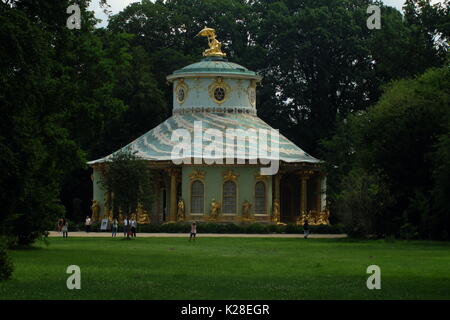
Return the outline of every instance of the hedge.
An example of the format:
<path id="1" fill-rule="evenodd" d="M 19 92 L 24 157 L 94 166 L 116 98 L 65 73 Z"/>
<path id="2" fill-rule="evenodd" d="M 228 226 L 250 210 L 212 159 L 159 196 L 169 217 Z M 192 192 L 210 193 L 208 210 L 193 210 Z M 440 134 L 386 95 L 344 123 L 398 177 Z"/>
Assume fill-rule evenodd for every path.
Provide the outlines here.
<path id="1" fill-rule="evenodd" d="M 303 233 L 303 227 L 292 224 L 284 225 L 264 224 L 260 223 L 246 224 L 220 223 L 207 223 L 197 222 L 197 232 L 200 233 L 237 234 L 266 234 L 275 233 L 298 234 Z M 163 224 L 158 224 L 138 225 L 138 229 L 137 232 L 150 233 L 189 233 L 191 228 L 189 223 L 165 223 Z M 342 225 L 320 225 L 318 226 L 310 226 L 310 232 L 320 234 L 338 234 L 345 233 Z M 69 231 L 85 231 L 84 223 L 74 224 L 75 223 L 69 224 Z M 96 232 L 100 231 L 100 223 L 94 223 L 91 227 L 91 232 Z M 118 233 L 123 232 L 123 225 L 119 225 Z"/>

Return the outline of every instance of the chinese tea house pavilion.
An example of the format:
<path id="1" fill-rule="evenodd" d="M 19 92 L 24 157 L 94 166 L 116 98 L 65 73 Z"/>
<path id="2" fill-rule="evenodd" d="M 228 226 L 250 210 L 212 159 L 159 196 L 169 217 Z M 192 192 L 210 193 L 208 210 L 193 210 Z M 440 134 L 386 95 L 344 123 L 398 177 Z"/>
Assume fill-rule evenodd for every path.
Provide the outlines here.
<path id="1" fill-rule="evenodd" d="M 287 223 L 302 222 L 307 217 L 310 224 L 328 224 L 325 195 L 326 181 L 320 161 L 308 154 L 280 134 L 277 148 L 280 168 L 275 175 L 262 175 L 260 169 L 264 165 L 244 159 L 228 165 L 227 162 L 208 164 L 204 162 L 193 161 L 182 163 L 173 157 L 173 149 L 177 142 L 172 139 L 173 132 L 181 128 L 195 137 L 194 129 L 200 122 L 202 131 L 213 129 L 223 132 L 232 128 L 240 132 L 248 132 L 248 129 L 274 131 L 271 127 L 257 116 L 256 101 L 256 88 L 261 79 L 259 75 L 242 66 L 227 60 L 213 29 L 205 28 L 198 35 L 208 37 L 209 49 L 204 51 L 202 60 L 175 71 L 166 78 L 173 86 L 173 113 L 170 118 L 121 149 L 131 151 L 159 172 L 155 185 L 156 195 L 151 208 L 137 207 L 138 222 L 143 223 L 157 223 L 183 221 L 193 221 Z M 100 166 L 107 165 L 114 153 L 105 157 L 88 163 L 93 169 L 93 197 L 99 217 L 112 218 L 111 194 L 99 184 Z M 245 138 L 237 140 L 245 150 L 253 149 L 252 143 Z M 238 152 L 235 158 L 239 158 Z"/>

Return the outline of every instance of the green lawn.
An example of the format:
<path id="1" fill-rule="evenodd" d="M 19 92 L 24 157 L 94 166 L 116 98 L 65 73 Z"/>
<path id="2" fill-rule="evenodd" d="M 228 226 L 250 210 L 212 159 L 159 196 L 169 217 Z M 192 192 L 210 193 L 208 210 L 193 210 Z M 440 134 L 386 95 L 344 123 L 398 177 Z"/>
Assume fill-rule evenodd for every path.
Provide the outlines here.
<path id="1" fill-rule="evenodd" d="M 31 249 L 15 250 L 10 253 L 16 266 L 13 279 L 0 284 L 0 299 L 450 299 L 450 244 L 420 241 L 359 241 L 322 239 L 252 238 L 200 238 L 194 243 L 189 243 L 186 238 L 140 238 L 130 241 L 125 241 L 119 238 L 49 238 L 49 247 L 41 243 Z M 381 290 L 367 290 L 366 285 L 366 267 L 373 264 L 381 266 Z M 66 267 L 73 264 L 81 267 L 81 290 L 67 290 L 66 285 Z"/>

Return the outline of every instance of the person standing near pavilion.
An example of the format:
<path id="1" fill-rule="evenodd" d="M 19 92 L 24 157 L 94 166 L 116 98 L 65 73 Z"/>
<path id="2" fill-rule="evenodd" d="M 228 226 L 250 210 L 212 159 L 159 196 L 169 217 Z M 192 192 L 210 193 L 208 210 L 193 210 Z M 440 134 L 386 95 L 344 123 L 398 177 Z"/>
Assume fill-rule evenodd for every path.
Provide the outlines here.
<path id="1" fill-rule="evenodd" d="M 117 218 L 114 218 L 113 222 L 112 223 L 112 237 L 116 237 L 118 226 L 118 222 Z"/>
<path id="2" fill-rule="evenodd" d="M 61 229 L 63 236 L 63 238 L 67 238 L 68 236 L 68 223 L 66 219 L 63 219 L 62 223 L 62 227 Z"/>
<path id="3" fill-rule="evenodd" d="M 127 215 L 124 219 L 123 223 L 124 225 L 124 236 L 128 236 L 129 228 L 129 221 Z"/>
<path id="4" fill-rule="evenodd" d="M 304 219 L 304 223 L 303 227 L 304 233 L 304 237 L 306 240 L 309 234 L 309 230 L 308 219 Z"/>
<path id="5" fill-rule="evenodd" d="M 131 234 L 132 237 L 136 237 L 137 222 L 136 221 L 134 217 L 133 216 L 130 222 Z"/>
<path id="6" fill-rule="evenodd" d="M 57 226 L 57 230 L 60 234 L 62 232 L 63 218 L 60 218 L 58 221 Z"/>
<path id="7" fill-rule="evenodd" d="M 91 222 L 91 218 L 88 216 L 87 215 L 85 222 L 86 232 L 88 233 L 90 232 Z"/>
<path id="8" fill-rule="evenodd" d="M 196 222 L 194 221 L 191 225 L 191 229 L 189 241 L 191 241 L 191 240 L 193 237 L 195 242 L 196 237 Z"/>

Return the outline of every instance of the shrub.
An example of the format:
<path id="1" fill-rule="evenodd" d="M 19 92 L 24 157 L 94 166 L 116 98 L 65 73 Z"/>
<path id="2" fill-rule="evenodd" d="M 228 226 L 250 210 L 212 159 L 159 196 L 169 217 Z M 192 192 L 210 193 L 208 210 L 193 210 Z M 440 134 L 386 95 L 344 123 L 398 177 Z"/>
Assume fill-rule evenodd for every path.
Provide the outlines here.
<path id="1" fill-rule="evenodd" d="M 341 193 L 337 196 L 338 206 L 338 214 L 343 222 L 347 234 L 351 237 L 367 237 L 376 233 L 376 224 L 379 219 L 380 213 L 384 211 L 390 200 L 390 196 L 386 193 L 388 189 L 381 177 L 375 174 L 370 174 L 364 170 L 359 168 L 351 171 L 343 180 L 341 186 Z"/>
<path id="2" fill-rule="evenodd" d="M 13 271 L 13 265 L 8 254 L 7 247 L 8 240 L 4 238 L 0 238 L 0 281 L 8 280 L 11 276 Z"/>
<path id="3" fill-rule="evenodd" d="M 283 225 L 266 224 L 260 223 L 244 224 L 199 222 L 197 225 L 197 231 L 200 233 L 235 234 L 258 234 L 281 233 L 291 233 L 289 234 L 303 233 L 303 227 L 294 225 L 295 224 Z M 138 229 L 137 232 L 148 233 L 189 233 L 191 228 L 191 224 L 186 222 L 187 223 L 177 223 L 155 224 L 138 225 Z M 322 225 L 318 226 L 310 226 L 311 233 L 324 234 L 335 234 L 344 233 L 344 229 L 342 225 Z M 93 232 L 98 231 L 100 226 L 99 224 L 95 224 L 90 228 Z M 119 224 L 118 232 L 123 232 L 123 226 Z M 84 225 L 81 225 L 82 230 L 84 230 Z"/>
<path id="4" fill-rule="evenodd" d="M 400 228 L 400 237 L 403 239 L 409 240 L 410 239 L 414 239 L 418 238 L 419 234 L 418 232 L 418 228 L 410 223 L 404 223 Z"/>

